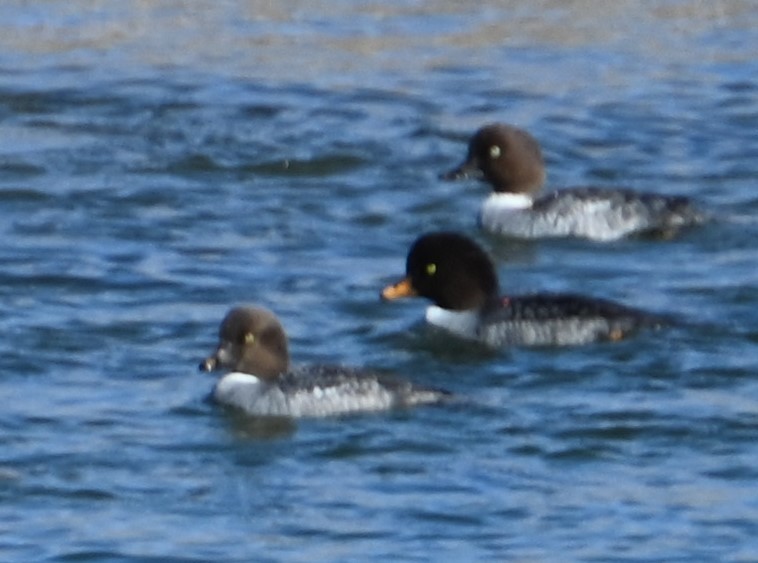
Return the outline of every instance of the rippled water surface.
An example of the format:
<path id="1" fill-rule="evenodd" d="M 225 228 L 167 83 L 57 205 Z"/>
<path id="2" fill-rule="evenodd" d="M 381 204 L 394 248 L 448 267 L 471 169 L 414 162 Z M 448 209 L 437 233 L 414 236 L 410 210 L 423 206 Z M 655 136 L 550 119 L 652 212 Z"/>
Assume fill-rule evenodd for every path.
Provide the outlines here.
<path id="1" fill-rule="evenodd" d="M 8 561 L 493 560 L 745 561 L 758 559 L 758 251 L 758 11 L 753 1 L 459 2 L 75 2 L 3 2 L 0 8 L 0 309 L 3 321 L 0 433 L 0 559 Z M 677 316 L 682 325 L 621 342 L 564 349 L 471 350 L 422 329 L 423 302 L 380 304 L 377 292 L 403 272 L 406 248 L 418 234 L 434 228 L 458 229 L 477 237 L 496 258 L 504 292 L 578 291 Z M 692 196 L 718 216 L 714 223 L 673 240 L 630 240 L 600 245 L 583 241 L 507 242 L 479 234 L 474 217 L 487 189 L 472 182 L 445 184 L 436 177 L 464 157 L 466 139 L 478 126 L 497 119 L 528 128 L 543 143 L 551 185 L 608 184 Z M 276 310 L 288 332 L 295 362 L 329 361 L 384 369 L 456 392 L 462 399 L 450 406 L 395 413 L 287 423 L 245 419 L 206 401 L 214 379 L 196 372 L 198 361 L 213 348 L 219 321 L 231 304 L 255 302 Z"/>

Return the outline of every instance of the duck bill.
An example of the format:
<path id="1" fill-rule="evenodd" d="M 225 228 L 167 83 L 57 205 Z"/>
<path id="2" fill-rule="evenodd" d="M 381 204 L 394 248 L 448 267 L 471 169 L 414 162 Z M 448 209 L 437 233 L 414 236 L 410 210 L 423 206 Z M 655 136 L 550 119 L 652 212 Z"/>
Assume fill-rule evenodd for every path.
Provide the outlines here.
<path id="1" fill-rule="evenodd" d="M 201 362 L 199 366 L 199 371 L 211 372 L 215 370 L 219 367 L 219 363 L 216 354 L 208 357 Z"/>
<path id="2" fill-rule="evenodd" d="M 382 299 L 389 301 L 409 297 L 417 296 L 417 293 L 411 282 L 410 278 L 406 278 L 395 284 L 389 285 L 383 289 L 381 295 Z"/>
<path id="3" fill-rule="evenodd" d="M 222 341 L 213 353 L 201 362 L 199 367 L 201 371 L 214 371 L 223 368 L 233 368 L 235 363 L 234 345 L 230 342 L 226 341 Z"/>
<path id="4" fill-rule="evenodd" d="M 469 158 L 453 169 L 440 175 L 440 179 L 448 181 L 452 181 L 470 178 L 481 175 L 480 174 L 479 166 L 476 158 Z"/>
<path id="5" fill-rule="evenodd" d="M 211 372 L 224 367 L 228 367 L 228 360 L 230 355 L 227 344 L 221 343 L 213 354 L 204 359 L 199 365 L 199 371 Z"/>

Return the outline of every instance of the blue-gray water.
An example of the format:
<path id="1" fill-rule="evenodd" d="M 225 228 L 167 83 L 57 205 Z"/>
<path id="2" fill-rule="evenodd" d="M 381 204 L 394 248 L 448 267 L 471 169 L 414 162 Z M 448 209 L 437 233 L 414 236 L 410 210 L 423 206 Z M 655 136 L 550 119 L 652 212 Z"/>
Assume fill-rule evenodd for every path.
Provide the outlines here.
<path id="1" fill-rule="evenodd" d="M 0 309 L 3 321 L 0 432 L 0 558 L 4 561 L 177 561 L 490 560 L 745 561 L 758 559 L 758 195 L 758 19 L 753 1 L 407 2 L 21 2 L 0 5 Z M 377 292 L 403 272 L 406 248 L 419 233 L 439 227 L 473 234 L 496 256 L 504 291 L 571 290 L 679 316 L 683 325 L 613 344 L 486 353 L 431 336 L 419 326 L 425 303 L 380 304 Z M 436 176 L 463 158 L 467 136 L 480 125 L 496 119 L 527 127 L 544 145 L 551 185 L 610 184 L 691 196 L 719 215 L 716 222 L 672 241 L 631 240 L 601 245 L 577 240 L 516 244 L 483 237 L 474 218 L 487 189 L 474 183 L 441 183 Z M 391 370 L 419 382 L 448 388 L 463 397 L 455 406 L 275 425 L 233 416 L 205 400 L 214 378 L 196 372 L 198 361 L 214 347 L 218 323 L 230 305 L 255 302 L 277 311 L 289 333 L 295 362 L 329 361 Z"/>

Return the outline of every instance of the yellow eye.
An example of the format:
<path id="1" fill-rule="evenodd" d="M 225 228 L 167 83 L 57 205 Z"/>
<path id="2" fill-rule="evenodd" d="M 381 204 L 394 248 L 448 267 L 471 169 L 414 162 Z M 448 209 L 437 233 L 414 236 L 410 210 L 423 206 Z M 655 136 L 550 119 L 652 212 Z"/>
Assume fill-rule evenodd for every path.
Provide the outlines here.
<path id="1" fill-rule="evenodd" d="M 249 332 L 244 335 L 244 340 L 245 344 L 252 344 L 255 340 L 255 335 Z"/>
<path id="2" fill-rule="evenodd" d="M 489 150 L 489 152 L 490 158 L 494 159 L 499 158 L 501 154 L 501 150 L 500 146 L 496 145 L 492 145 Z"/>
<path id="3" fill-rule="evenodd" d="M 427 275 L 432 276 L 436 273 L 437 269 L 437 267 L 435 263 L 428 263 L 426 267 L 426 271 Z"/>

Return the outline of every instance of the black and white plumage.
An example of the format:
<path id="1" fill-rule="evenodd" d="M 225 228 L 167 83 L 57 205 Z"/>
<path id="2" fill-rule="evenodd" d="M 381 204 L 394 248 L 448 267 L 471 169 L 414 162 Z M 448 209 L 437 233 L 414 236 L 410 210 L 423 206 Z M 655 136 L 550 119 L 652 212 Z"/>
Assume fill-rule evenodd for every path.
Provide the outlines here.
<path id="1" fill-rule="evenodd" d="M 417 386 L 405 380 L 385 374 L 339 366 L 306 366 L 290 369 L 286 333 L 274 314 L 259 307 L 236 307 L 227 314 L 219 330 L 219 344 L 215 352 L 200 364 L 200 370 L 210 371 L 221 368 L 233 370 L 218 381 L 214 388 L 213 397 L 218 403 L 237 408 L 253 416 L 317 417 L 364 412 L 372 412 L 418 405 L 438 403 L 450 397 L 445 391 Z"/>
<path id="2" fill-rule="evenodd" d="M 686 197 L 637 192 L 631 189 L 603 187 L 587 187 L 563 189 L 539 196 L 546 177 L 544 163 L 538 142 L 526 131 L 504 124 L 491 124 L 481 128 L 471 138 L 466 159 L 454 169 L 442 175 L 442 179 L 455 180 L 479 174 L 494 190 L 485 200 L 481 208 L 480 221 L 483 228 L 494 234 L 527 239 L 555 237 L 578 237 L 601 241 L 610 241 L 637 234 L 670 236 L 683 228 L 703 223 L 708 218 Z"/>
<path id="3" fill-rule="evenodd" d="M 523 296 L 500 296 L 498 278 L 491 260 L 481 247 L 464 235 L 450 232 L 437 232 L 423 235 L 416 240 L 409 251 L 406 264 L 406 276 L 397 283 L 386 287 L 382 293 L 384 299 L 391 300 L 411 296 L 425 297 L 434 303 L 426 310 L 426 320 L 431 324 L 464 339 L 477 341 L 492 348 L 514 345 L 575 345 L 607 340 L 619 340 L 644 327 L 656 327 L 663 323 L 663 318 L 612 301 L 573 294 L 540 293 Z"/>

